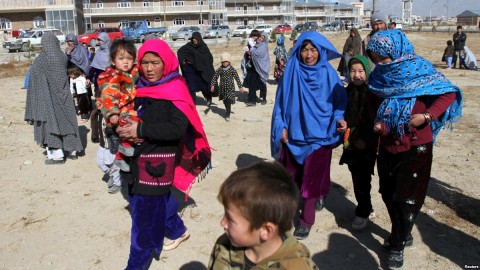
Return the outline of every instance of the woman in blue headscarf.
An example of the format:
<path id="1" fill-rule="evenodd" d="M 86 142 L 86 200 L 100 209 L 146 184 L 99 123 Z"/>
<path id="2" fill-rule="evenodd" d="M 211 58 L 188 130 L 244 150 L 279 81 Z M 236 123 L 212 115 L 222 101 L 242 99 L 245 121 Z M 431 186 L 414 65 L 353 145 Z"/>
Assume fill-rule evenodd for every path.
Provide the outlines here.
<path id="1" fill-rule="evenodd" d="M 296 44 L 292 49 L 292 54 L 288 61 L 282 78 L 279 82 L 272 119 L 271 142 L 272 156 L 276 157 L 293 175 L 300 188 L 302 200 L 300 223 L 295 227 L 294 235 L 299 239 L 307 238 L 315 220 L 315 208 L 321 209 L 323 204 L 323 198 L 328 194 L 330 185 L 330 169 L 332 150 L 339 142 L 342 134 L 346 129 L 344 114 L 348 100 L 347 95 L 342 83 L 335 70 L 328 61 L 332 59 L 341 57 L 341 55 L 325 37 L 315 31 L 307 31 L 301 35 Z"/>
<path id="2" fill-rule="evenodd" d="M 462 99 L 461 90 L 450 82 L 425 59 L 415 54 L 413 46 L 402 32 L 398 30 L 385 30 L 374 33 L 367 47 L 367 53 L 376 66 L 369 79 L 370 89 L 373 93 L 384 99 L 377 112 L 374 131 L 380 134 L 379 151 L 377 166 L 380 183 L 380 192 L 389 214 L 392 223 L 391 232 L 383 247 L 389 254 L 388 262 L 390 269 L 399 269 L 403 264 L 403 247 L 412 245 L 411 231 L 416 218 L 425 199 L 431 172 L 433 144 L 436 136 L 442 127 L 457 122 L 461 115 Z"/>

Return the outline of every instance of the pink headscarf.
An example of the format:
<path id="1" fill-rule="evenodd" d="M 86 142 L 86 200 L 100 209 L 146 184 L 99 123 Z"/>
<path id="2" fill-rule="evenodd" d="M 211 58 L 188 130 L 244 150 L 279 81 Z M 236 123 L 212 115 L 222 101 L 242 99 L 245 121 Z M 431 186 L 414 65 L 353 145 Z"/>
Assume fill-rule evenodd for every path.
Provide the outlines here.
<path id="1" fill-rule="evenodd" d="M 180 146 L 182 148 L 180 162 L 175 168 L 173 186 L 184 192 L 188 195 L 196 177 L 202 173 L 210 163 L 211 157 L 211 150 L 198 113 L 189 92 L 185 81 L 180 75 L 176 76 L 179 64 L 175 54 L 166 42 L 156 39 L 152 39 L 145 42 L 140 48 L 138 54 L 139 64 L 147 52 L 154 52 L 161 58 L 164 64 L 164 73 L 162 79 L 169 74 L 173 78 L 154 86 L 138 88 L 136 97 L 144 97 L 171 101 L 177 108 L 183 112 L 188 119 L 192 128 L 189 128 L 185 137 Z M 143 73 L 140 64 L 138 66 L 141 77 Z"/>

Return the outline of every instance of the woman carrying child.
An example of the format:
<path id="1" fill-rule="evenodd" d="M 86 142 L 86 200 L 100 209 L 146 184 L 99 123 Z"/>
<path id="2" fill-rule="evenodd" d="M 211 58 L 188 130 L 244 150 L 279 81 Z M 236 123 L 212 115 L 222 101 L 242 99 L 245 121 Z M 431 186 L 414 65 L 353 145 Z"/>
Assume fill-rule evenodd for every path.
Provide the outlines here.
<path id="1" fill-rule="evenodd" d="M 377 112 L 374 131 L 380 135 L 379 152 L 377 165 L 380 184 L 380 192 L 389 214 L 392 225 L 390 234 L 382 248 L 389 253 L 388 262 L 389 269 L 398 269 L 402 267 L 404 258 L 403 253 L 405 246 L 412 245 L 411 231 L 417 216 L 424 202 L 426 195 L 431 173 L 433 148 L 435 137 L 443 126 L 449 126 L 460 119 L 462 108 L 462 94 L 460 89 L 454 85 L 429 62 L 414 52 L 414 47 L 402 32 L 398 30 L 388 30 L 375 33 L 368 44 L 367 53 L 376 66 L 369 79 L 369 87 L 374 94 L 384 99 Z"/>
<path id="2" fill-rule="evenodd" d="M 235 80 L 242 93 L 244 91 L 238 74 L 236 70 L 231 66 L 231 55 L 225 52 L 221 56 L 221 62 L 222 66 L 216 70 L 213 78 L 211 84 L 211 91 L 213 92 L 218 79 L 220 77 L 219 96 L 219 100 L 223 100 L 225 106 L 226 112 L 225 121 L 230 122 L 231 105 L 235 103 L 236 96 L 235 95 Z"/>
<path id="3" fill-rule="evenodd" d="M 135 101 L 135 108 L 143 122 L 137 122 L 127 118 L 127 125 L 119 126 L 116 130 L 122 139 L 131 140 L 143 139 L 143 143 L 135 149 L 134 155 L 130 160 L 131 172 L 121 175 L 130 182 L 129 197 L 129 206 L 131 210 L 132 223 L 130 252 L 127 269 L 146 269 L 152 258 L 152 252 L 160 254 L 161 250 L 169 250 L 175 248 L 189 237 L 187 229 L 177 212 L 178 206 L 171 192 L 172 185 L 186 193 L 190 190 L 196 177 L 207 167 L 211 158 L 211 151 L 204 131 L 203 126 L 185 82 L 178 71 L 179 63 L 174 53 L 166 42 L 156 39 L 146 40 L 139 50 L 138 57 L 140 78 L 137 83 L 137 97 Z M 173 240 L 164 246 L 164 236 Z"/>

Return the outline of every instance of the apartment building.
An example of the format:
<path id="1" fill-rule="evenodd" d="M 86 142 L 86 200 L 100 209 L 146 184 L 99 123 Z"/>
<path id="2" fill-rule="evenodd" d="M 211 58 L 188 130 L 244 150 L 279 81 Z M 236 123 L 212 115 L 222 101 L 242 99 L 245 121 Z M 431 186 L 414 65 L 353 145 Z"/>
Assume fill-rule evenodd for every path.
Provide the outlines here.
<path id="1" fill-rule="evenodd" d="M 108 26 L 124 26 L 133 20 L 146 20 L 151 27 L 167 26 L 174 29 L 184 25 L 199 25 L 205 28 L 212 24 L 229 25 L 233 28 L 238 25 L 278 24 L 285 23 L 295 24 L 307 21 L 316 21 L 320 24 L 338 20 L 359 23 L 362 18 L 363 2 L 356 2 L 351 5 L 310 0 L 185 0 L 0 0 L 0 34 L 11 34 L 12 30 L 40 27 L 54 27 L 62 30 L 65 34 L 72 33 L 76 34 L 82 33 L 87 29 Z"/>

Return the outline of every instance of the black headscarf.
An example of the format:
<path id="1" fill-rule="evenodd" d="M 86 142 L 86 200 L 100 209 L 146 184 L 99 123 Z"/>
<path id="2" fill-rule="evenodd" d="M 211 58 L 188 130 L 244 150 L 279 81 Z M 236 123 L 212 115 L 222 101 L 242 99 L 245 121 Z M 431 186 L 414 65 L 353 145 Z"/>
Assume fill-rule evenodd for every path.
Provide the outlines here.
<path id="1" fill-rule="evenodd" d="M 195 46 L 192 41 L 191 41 L 184 45 L 179 49 L 177 53 L 179 62 L 183 72 L 183 65 L 186 63 L 192 65 L 195 71 L 199 72 L 206 83 L 210 84 L 214 75 L 215 71 L 213 65 L 213 57 L 207 45 L 203 40 L 199 32 L 194 32 L 192 35 L 192 40 L 195 39 L 199 42 Z"/>

